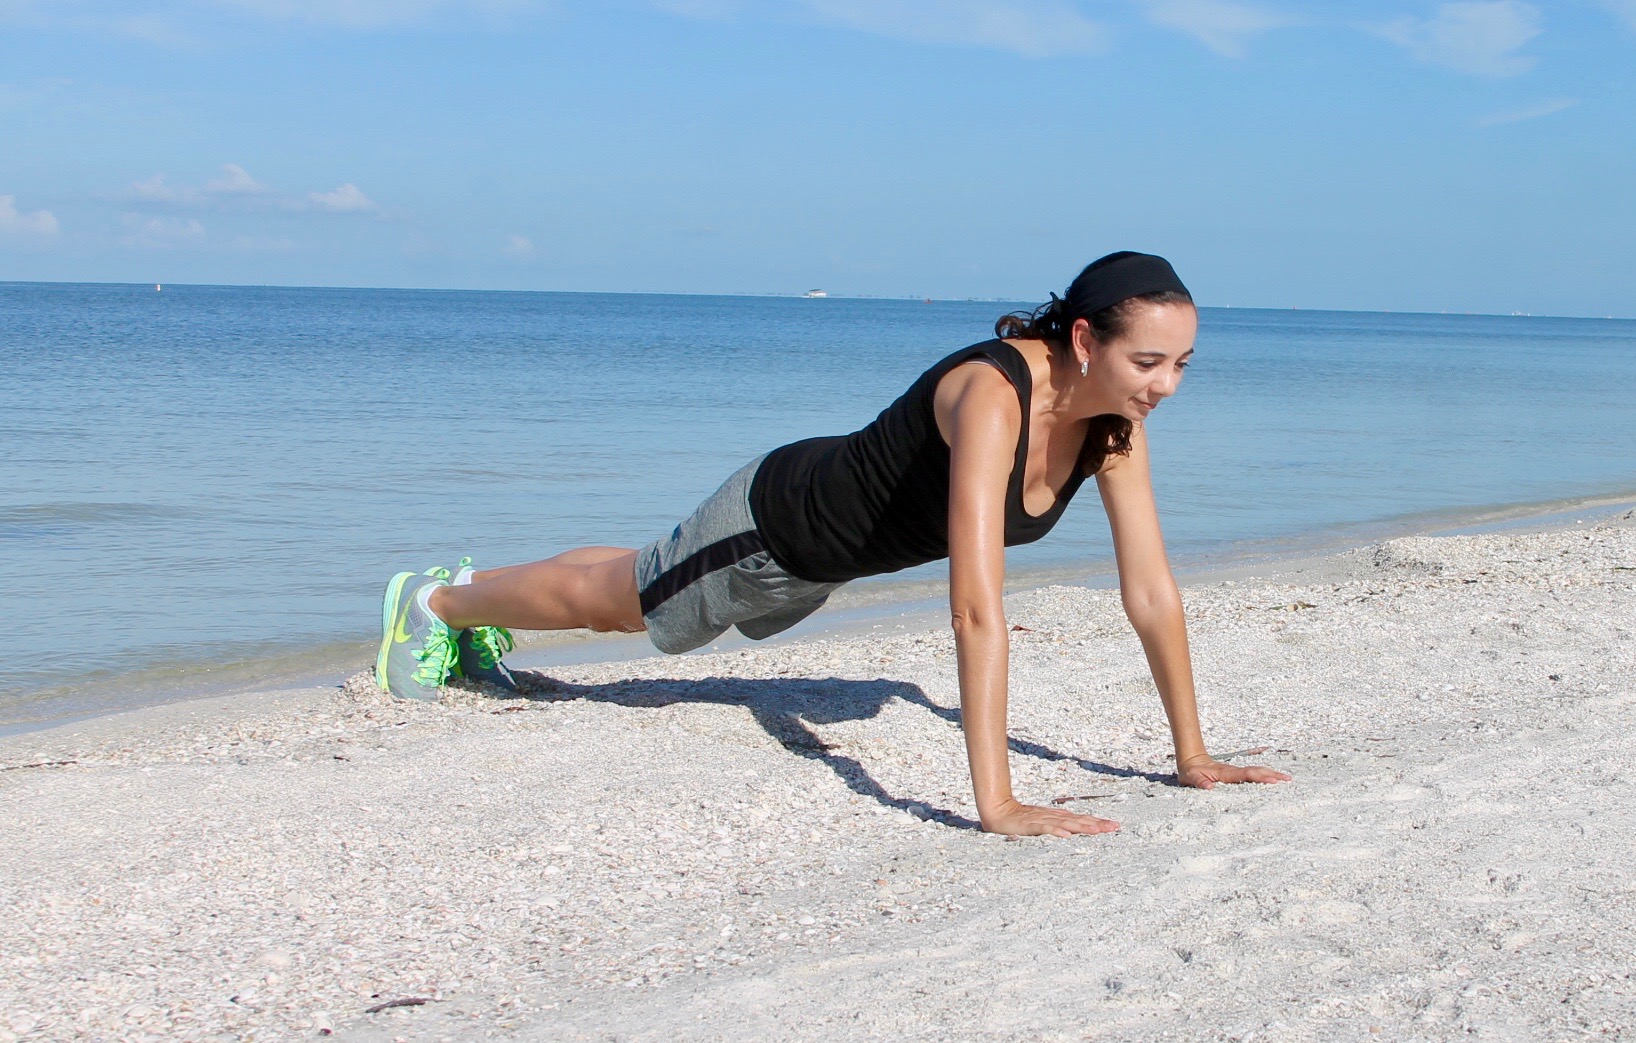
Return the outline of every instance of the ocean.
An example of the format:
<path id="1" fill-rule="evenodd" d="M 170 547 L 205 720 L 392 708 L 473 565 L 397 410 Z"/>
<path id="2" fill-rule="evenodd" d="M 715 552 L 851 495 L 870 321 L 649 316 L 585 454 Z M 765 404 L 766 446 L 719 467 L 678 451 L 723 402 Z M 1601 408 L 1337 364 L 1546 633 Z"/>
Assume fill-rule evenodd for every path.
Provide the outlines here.
<path id="1" fill-rule="evenodd" d="M 1026 303 L 596 294 L 0 283 L 0 562 L 11 581 L 12 655 L 0 680 L 0 728 L 128 707 L 178 685 L 289 673 L 336 657 L 367 666 L 385 579 L 471 554 L 480 566 L 534 560 L 583 543 L 637 546 L 666 531 L 739 464 L 782 442 L 861 427 L 941 355 L 990 336 L 995 318 Z M 1172 555 L 1183 564 L 1295 549 L 1437 517 L 1446 521 L 1514 505 L 1636 494 L 1636 320 L 1203 309 L 1197 355 L 1179 392 L 1150 418 L 1157 493 Z M 1089 485 L 1050 538 L 1010 554 L 1018 574 L 1106 574 L 1111 554 L 1105 520 Z"/>

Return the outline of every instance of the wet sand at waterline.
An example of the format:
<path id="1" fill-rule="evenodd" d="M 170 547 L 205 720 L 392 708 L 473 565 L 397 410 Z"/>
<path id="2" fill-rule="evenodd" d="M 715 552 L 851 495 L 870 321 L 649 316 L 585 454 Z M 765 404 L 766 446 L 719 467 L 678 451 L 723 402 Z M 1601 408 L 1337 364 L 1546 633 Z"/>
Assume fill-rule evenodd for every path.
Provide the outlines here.
<path id="1" fill-rule="evenodd" d="M 0 1040 L 25 1039 L 655 1039 L 1566 1039 L 1618 1036 L 1636 1022 L 1636 888 L 1628 868 L 1636 812 L 1636 517 L 1548 532 L 1392 540 L 1274 576 L 1186 587 L 1205 735 L 1213 750 L 1292 771 L 1294 783 L 1199 792 L 1174 788 L 1163 715 L 1115 592 L 1056 586 L 1011 595 L 1013 776 L 1017 794 L 1121 820 L 1113 836 L 1012 840 L 977 832 L 960 732 L 952 638 L 944 627 L 831 637 L 703 655 L 564 667 L 529 676 L 528 699 L 451 689 L 444 704 L 394 703 L 360 674 L 339 687 L 262 692 L 148 709 L 0 740 Z"/>

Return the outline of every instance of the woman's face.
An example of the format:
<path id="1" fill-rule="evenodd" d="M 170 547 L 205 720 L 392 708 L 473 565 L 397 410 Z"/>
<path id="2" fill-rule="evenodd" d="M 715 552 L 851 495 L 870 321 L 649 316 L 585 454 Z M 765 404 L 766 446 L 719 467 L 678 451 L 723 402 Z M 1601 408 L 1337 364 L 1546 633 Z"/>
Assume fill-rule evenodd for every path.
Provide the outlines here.
<path id="1" fill-rule="evenodd" d="M 1177 391 L 1185 368 L 1192 355 L 1197 329 L 1197 310 L 1188 304 L 1140 305 L 1129 318 L 1127 333 L 1118 339 L 1102 345 L 1090 334 L 1088 323 L 1079 319 L 1073 330 L 1079 357 L 1089 359 L 1091 386 L 1097 389 L 1099 412 L 1117 414 L 1138 423 L 1144 420 L 1161 401 Z"/>

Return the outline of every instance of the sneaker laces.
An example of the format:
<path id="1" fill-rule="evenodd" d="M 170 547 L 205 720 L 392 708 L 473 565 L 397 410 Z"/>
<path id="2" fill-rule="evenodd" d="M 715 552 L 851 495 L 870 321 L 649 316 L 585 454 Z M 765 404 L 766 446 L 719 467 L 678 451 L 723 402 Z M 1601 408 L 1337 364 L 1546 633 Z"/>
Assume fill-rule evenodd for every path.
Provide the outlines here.
<path id="1" fill-rule="evenodd" d="M 444 684 L 458 660 L 458 649 L 452 632 L 447 625 L 437 622 L 430 630 L 421 648 L 414 650 L 411 654 L 421 664 L 412 675 L 415 683 L 428 687 L 438 687 Z"/>
<path id="2" fill-rule="evenodd" d="M 515 647 L 512 635 L 506 628 L 497 626 L 481 626 L 470 629 L 471 643 L 476 651 L 479 663 L 485 669 L 493 669 L 498 665 L 502 657 Z"/>

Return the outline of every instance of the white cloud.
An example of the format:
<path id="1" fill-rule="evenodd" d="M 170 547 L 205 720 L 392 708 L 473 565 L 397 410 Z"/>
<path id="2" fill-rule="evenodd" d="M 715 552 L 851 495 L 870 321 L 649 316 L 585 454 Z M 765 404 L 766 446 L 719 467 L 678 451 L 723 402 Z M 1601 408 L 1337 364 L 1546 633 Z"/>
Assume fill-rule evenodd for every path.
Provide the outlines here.
<path id="1" fill-rule="evenodd" d="M 193 190 L 173 188 L 167 184 L 163 174 L 156 174 L 150 178 L 133 184 L 126 190 L 125 196 L 132 201 L 171 203 L 183 202 L 186 195 Z"/>
<path id="2" fill-rule="evenodd" d="M 243 167 L 237 164 L 230 163 L 223 166 L 221 177 L 206 182 L 202 190 L 206 195 L 252 196 L 267 195 L 271 190 L 251 176 Z"/>
<path id="3" fill-rule="evenodd" d="M 130 201 L 186 205 L 209 205 L 233 200 L 264 199 L 270 202 L 276 193 L 255 179 L 239 164 L 227 163 L 221 169 L 221 175 L 206 182 L 201 186 L 171 186 L 160 173 L 127 188 L 126 197 Z"/>
<path id="4" fill-rule="evenodd" d="M 346 183 L 328 192 L 311 192 L 301 195 L 281 192 L 257 180 L 242 165 L 230 163 L 222 166 L 220 175 L 198 186 L 169 184 L 162 173 L 129 186 L 121 197 L 126 203 L 155 204 L 180 208 L 219 210 L 282 210 L 294 212 L 316 212 L 338 214 L 372 212 L 378 210 L 378 205 L 353 183 Z"/>
<path id="5" fill-rule="evenodd" d="M 12 234 L 50 236 L 59 233 L 59 225 L 54 213 L 43 209 L 25 213 L 18 210 L 15 204 L 15 195 L 0 195 L 0 234 Z"/>
<path id="6" fill-rule="evenodd" d="M 1106 38 L 1102 27 L 1062 0 L 854 0 L 803 0 L 804 6 L 830 22 L 889 37 L 920 42 L 977 46 L 1032 57 L 1042 57 L 1098 50 Z"/>
<path id="7" fill-rule="evenodd" d="M 524 258 L 531 257 L 534 252 L 534 245 L 528 237 L 517 234 L 509 235 L 503 251 L 506 255 L 517 258 Z"/>
<path id="8" fill-rule="evenodd" d="M 1249 40 L 1268 31 L 1293 24 L 1293 19 L 1261 6 L 1224 0 L 1144 0 L 1149 20 L 1161 26 L 1178 30 L 1194 37 L 1216 53 L 1233 58 L 1243 57 Z"/>
<path id="9" fill-rule="evenodd" d="M 121 220 L 126 233 L 122 240 L 125 244 L 150 248 L 161 248 L 172 247 L 203 238 L 206 233 L 204 227 L 198 219 L 184 218 L 154 217 L 131 213 L 123 214 Z"/>
<path id="10" fill-rule="evenodd" d="M 1502 112 L 1489 115 L 1478 120 L 1478 125 L 1484 127 L 1515 123 L 1541 118 L 1561 112 L 1580 104 L 1580 98 L 1559 98 L 1541 102 L 1521 109 Z"/>
<path id="11" fill-rule="evenodd" d="M 1402 47 L 1420 61 L 1474 75 L 1499 77 L 1519 74 L 1533 68 L 1536 58 L 1515 53 L 1543 30 L 1539 8 L 1519 0 L 1464 0 L 1442 5 L 1433 19 L 1404 17 L 1377 28 L 1378 34 Z"/>
<path id="12" fill-rule="evenodd" d="M 374 211 L 378 208 L 372 200 L 352 183 L 346 183 L 329 192 L 312 192 L 306 198 L 307 208 L 332 213 L 357 213 Z"/>

